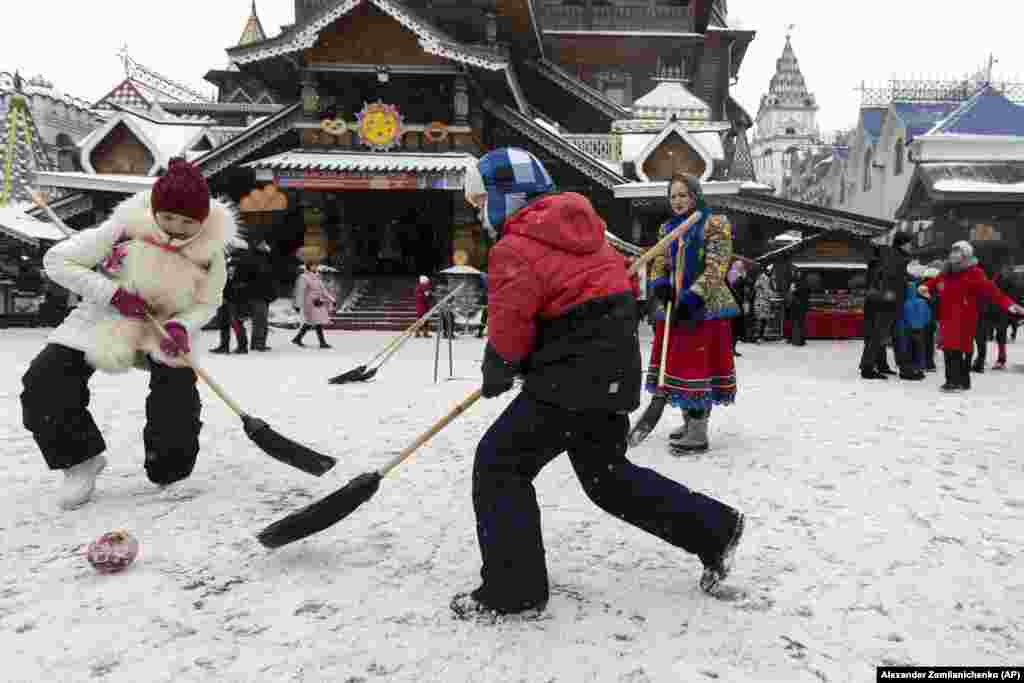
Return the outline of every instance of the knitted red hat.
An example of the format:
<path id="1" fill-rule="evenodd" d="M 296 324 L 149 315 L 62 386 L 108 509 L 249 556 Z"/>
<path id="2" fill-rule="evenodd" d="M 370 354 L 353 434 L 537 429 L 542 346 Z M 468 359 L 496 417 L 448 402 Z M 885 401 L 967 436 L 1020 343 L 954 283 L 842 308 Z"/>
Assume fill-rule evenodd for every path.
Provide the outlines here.
<path id="1" fill-rule="evenodd" d="M 170 161 L 167 173 L 156 181 L 152 189 L 151 198 L 153 212 L 167 212 L 189 217 L 200 222 L 205 221 L 210 211 L 210 195 L 208 185 L 202 174 L 191 164 L 183 158 L 175 158 Z"/>

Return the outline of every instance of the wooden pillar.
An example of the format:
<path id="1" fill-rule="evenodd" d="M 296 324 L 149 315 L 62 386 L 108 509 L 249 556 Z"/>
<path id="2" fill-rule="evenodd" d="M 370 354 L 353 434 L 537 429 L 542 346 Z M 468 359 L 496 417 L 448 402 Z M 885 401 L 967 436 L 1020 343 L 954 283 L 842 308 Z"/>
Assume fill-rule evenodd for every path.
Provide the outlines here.
<path id="1" fill-rule="evenodd" d="M 455 78 L 453 93 L 453 101 L 454 125 L 459 126 L 463 126 L 468 125 L 470 108 L 469 101 L 468 85 L 465 75 L 459 73 Z"/>

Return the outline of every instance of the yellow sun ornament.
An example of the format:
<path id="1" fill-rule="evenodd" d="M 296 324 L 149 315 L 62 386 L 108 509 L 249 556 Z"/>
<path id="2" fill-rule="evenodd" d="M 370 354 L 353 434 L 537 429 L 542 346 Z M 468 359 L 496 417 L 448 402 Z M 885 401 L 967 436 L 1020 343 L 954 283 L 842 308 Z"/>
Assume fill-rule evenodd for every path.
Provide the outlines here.
<path id="1" fill-rule="evenodd" d="M 402 116 L 395 106 L 378 102 L 365 105 L 363 109 L 358 115 L 358 122 L 357 126 L 361 143 L 370 147 L 376 151 L 385 151 L 399 145 L 402 129 Z"/>

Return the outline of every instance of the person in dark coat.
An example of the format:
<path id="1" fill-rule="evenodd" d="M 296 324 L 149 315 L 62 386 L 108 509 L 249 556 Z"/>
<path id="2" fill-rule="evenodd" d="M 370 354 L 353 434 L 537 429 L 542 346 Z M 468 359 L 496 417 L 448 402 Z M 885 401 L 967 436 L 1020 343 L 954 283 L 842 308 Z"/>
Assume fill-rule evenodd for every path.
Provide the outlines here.
<path id="1" fill-rule="evenodd" d="M 220 342 L 218 346 L 210 350 L 211 353 L 220 354 L 230 353 L 230 345 L 231 331 L 235 331 L 236 353 L 245 355 L 248 351 L 248 340 L 245 328 L 241 321 L 241 314 L 246 298 L 243 282 L 238 274 L 237 262 L 238 258 L 237 252 L 229 259 L 227 269 L 227 280 L 223 289 L 223 299 L 215 318 L 218 323 Z"/>
<path id="2" fill-rule="evenodd" d="M 266 344 L 268 332 L 268 319 L 269 305 L 277 296 L 269 245 L 262 240 L 258 245 L 241 253 L 236 264 L 236 275 L 239 281 L 239 296 L 252 317 L 251 350 L 264 352 L 271 350 Z"/>
<path id="3" fill-rule="evenodd" d="M 865 341 L 860 364 L 861 377 L 865 379 L 886 379 L 888 374 L 894 374 L 884 360 L 884 349 L 887 340 L 891 340 L 895 324 L 902 312 L 908 278 L 909 249 L 912 238 L 908 233 L 898 233 L 894 238 L 892 247 L 878 246 L 876 257 L 869 263 L 867 300 L 865 306 L 864 336 Z"/>
<path id="4" fill-rule="evenodd" d="M 996 362 L 992 369 L 1005 369 L 1006 361 L 1007 329 L 1010 323 L 1010 316 L 1001 310 L 998 306 L 988 302 L 983 308 L 979 316 L 975 337 L 975 351 L 974 358 L 971 368 L 971 372 L 984 373 L 987 356 L 987 344 L 994 337 L 997 344 L 998 354 Z M 1013 299 L 1012 284 L 1008 267 L 998 271 L 992 279 L 993 284 Z"/>
<path id="5" fill-rule="evenodd" d="M 491 621 L 503 614 L 535 615 L 548 602 L 549 588 L 534 479 L 548 463 L 565 451 L 588 497 L 608 513 L 700 557 L 705 569 L 699 585 L 711 593 L 727 575 L 743 529 L 743 513 L 627 460 L 628 413 L 639 406 L 641 367 L 637 308 L 623 260 L 605 240 L 605 224 L 585 197 L 572 192 L 558 193 L 541 162 L 524 150 L 508 148 L 490 152 L 467 170 L 466 200 L 481 211 L 483 226 L 497 239 L 489 257 L 489 330 L 483 365 L 483 397 L 494 398 L 513 388 L 515 376 L 523 375 L 522 388 L 484 435 L 477 447 L 473 470 L 473 501 L 482 560 L 480 587 L 455 596 L 450 605 L 457 618 Z"/>
<path id="6" fill-rule="evenodd" d="M 791 300 L 790 311 L 791 325 L 789 343 L 798 346 L 806 346 L 806 317 L 810 308 L 810 288 L 808 284 L 808 273 L 799 273 L 791 287 Z"/>

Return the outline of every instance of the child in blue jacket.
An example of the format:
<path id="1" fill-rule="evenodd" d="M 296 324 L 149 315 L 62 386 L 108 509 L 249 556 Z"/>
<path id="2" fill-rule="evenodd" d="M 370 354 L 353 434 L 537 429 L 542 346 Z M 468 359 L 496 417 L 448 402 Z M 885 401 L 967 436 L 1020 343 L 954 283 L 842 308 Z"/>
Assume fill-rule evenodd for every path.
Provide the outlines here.
<path id="1" fill-rule="evenodd" d="M 896 325 L 896 345 L 897 359 L 900 370 L 899 375 L 902 380 L 923 380 L 925 376 L 925 332 L 932 319 L 932 315 L 929 303 L 916 291 L 920 281 L 916 278 L 907 284 L 902 314 Z"/>

